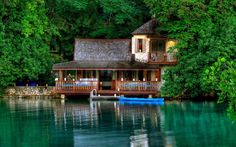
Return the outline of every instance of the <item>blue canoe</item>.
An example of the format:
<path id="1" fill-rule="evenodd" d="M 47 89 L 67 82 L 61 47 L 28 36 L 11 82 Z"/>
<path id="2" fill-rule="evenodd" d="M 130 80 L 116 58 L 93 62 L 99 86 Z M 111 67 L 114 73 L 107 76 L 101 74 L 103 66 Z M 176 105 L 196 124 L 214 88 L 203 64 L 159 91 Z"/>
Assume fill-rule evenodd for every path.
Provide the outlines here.
<path id="1" fill-rule="evenodd" d="M 147 102 L 152 103 L 150 102 L 159 103 L 164 103 L 164 98 L 130 98 L 124 97 L 120 97 L 118 98 L 120 102 Z"/>

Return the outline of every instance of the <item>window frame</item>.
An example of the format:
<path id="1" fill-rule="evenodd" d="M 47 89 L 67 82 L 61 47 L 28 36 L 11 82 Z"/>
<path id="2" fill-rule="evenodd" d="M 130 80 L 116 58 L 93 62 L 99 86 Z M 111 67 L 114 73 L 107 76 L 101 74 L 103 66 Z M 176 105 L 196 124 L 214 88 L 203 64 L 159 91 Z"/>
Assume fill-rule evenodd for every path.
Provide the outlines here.
<path id="1" fill-rule="evenodd" d="M 156 39 L 152 38 L 150 41 L 150 52 L 153 53 L 162 52 L 166 52 L 166 40 L 162 39 L 160 39 L 154 38 Z M 155 52 L 153 52 L 153 42 L 156 41 L 157 43 L 157 48 Z M 159 50 L 159 42 L 162 41 L 163 41 L 163 50 Z"/>
<path id="2" fill-rule="evenodd" d="M 136 53 L 145 53 L 146 49 L 145 48 L 145 41 L 144 40 L 146 39 L 142 38 L 136 38 L 136 44 L 135 49 Z M 140 42 L 141 40 L 141 44 L 140 46 Z M 140 48 L 141 45 L 141 50 Z"/>

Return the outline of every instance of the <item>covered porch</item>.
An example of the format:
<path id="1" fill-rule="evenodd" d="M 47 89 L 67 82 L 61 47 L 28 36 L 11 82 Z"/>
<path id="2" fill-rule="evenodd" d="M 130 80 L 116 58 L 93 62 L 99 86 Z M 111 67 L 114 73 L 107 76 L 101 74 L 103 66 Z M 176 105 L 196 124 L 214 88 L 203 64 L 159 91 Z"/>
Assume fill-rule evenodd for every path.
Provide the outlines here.
<path id="1" fill-rule="evenodd" d="M 99 94 L 113 95 L 115 94 L 130 95 L 135 94 L 142 95 L 156 94 L 159 90 L 161 77 L 160 76 L 161 72 L 160 68 L 155 70 L 60 70 L 56 73 L 58 77 L 55 79 L 55 83 L 54 92 L 62 94 L 82 94 L 86 95 L 90 93 L 91 90 L 96 89 Z"/>
<path id="2" fill-rule="evenodd" d="M 118 62 L 84 61 L 71 61 L 64 63 L 56 64 L 53 68 L 56 75 L 55 81 L 55 85 L 54 89 L 55 93 L 70 95 L 87 95 L 94 89 L 98 90 L 98 94 L 115 95 L 113 94 L 132 95 L 155 95 L 160 90 L 161 78 L 161 67 L 158 65 L 145 63 L 141 63 L 137 62 L 133 63 L 129 61 L 125 62 Z"/>

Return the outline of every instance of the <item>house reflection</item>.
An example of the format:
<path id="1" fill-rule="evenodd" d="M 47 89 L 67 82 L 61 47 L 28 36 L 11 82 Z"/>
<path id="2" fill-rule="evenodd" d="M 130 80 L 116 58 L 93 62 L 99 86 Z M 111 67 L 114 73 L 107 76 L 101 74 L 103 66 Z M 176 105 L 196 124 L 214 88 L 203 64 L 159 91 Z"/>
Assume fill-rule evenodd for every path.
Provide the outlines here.
<path id="1" fill-rule="evenodd" d="M 161 110 L 161 106 L 155 105 L 138 105 L 122 104 L 118 102 L 102 101 L 91 101 L 88 105 L 88 103 L 83 104 L 81 103 L 71 103 L 69 102 L 64 105 L 59 105 L 54 109 L 55 117 L 57 125 L 64 124 L 64 128 L 68 125 L 65 123 L 72 123 L 74 127 L 73 131 L 74 135 L 74 145 L 79 145 L 84 144 L 84 145 L 88 142 L 90 137 L 95 138 L 101 143 L 103 142 L 102 139 L 104 139 L 108 136 L 113 136 L 118 134 L 115 134 L 123 132 L 122 138 L 132 147 L 146 147 L 151 146 L 154 144 L 160 144 L 160 146 L 175 146 L 175 137 L 173 131 L 167 130 L 166 131 L 164 127 L 165 123 L 165 117 L 163 111 Z M 81 130 L 86 129 L 91 131 L 89 136 Z M 103 129 L 112 130 L 105 133 Z M 99 136 L 95 135 L 99 132 Z M 129 132 L 127 135 L 127 129 Z M 111 133 L 117 132 L 114 134 Z"/>
<path id="2" fill-rule="evenodd" d="M 140 129 L 138 130 L 134 130 L 134 135 L 131 135 L 130 138 L 130 147 L 146 147 L 150 146 L 148 144 L 148 135 L 146 134 L 146 130 Z"/>
<path id="3" fill-rule="evenodd" d="M 50 120 L 55 122 L 49 127 L 54 128 L 54 132 L 62 132 L 65 134 L 69 134 L 68 139 L 74 146 L 79 145 L 86 145 L 89 143 L 96 146 L 96 141 L 103 145 L 107 144 L 105 138 L 110 138 L 114 137 L 117 139 L 112 143 L 119 144 L 122 140 L 122 144 L 126 144 L 132 147 L 145 147 L 152 146 L 157 144 L 161 146 L 175 146 L 176 142 L 173 130 L 166 130 L 165 125 L 171 122 L 165 122 L 169 119 L 165 117 L 165 111 L 161 108 L 165 106 L 153 105 L 122 104 L 116 101 L 93 101 L 89 103 L 86 101 L 82 102 L 58 100 L 40 99 L 34 98 L 36 99 L 8 99 L 8 105 L 13 112 L 16 110 L 23 110 L 26 115 L 32 116 L 32 112 L 36 112 L 36 117 L 49 117 L 45 120 Z M 53 136 L 58 139 L 60 135 L 55 133 Z M 90 142 L 90 138 L 94 138 L 94 144 Z M 120 136 L 117 138 L 114 136 Z"/>
<path id="4" fill-rule="evenodd" d="M 152 146 L 157 144 L 161 146 L 166 146 L 171 147 L 176 146 L 176 143 L 174 134 L 172 130 L 166 130 L 165 127 L 165 115 L 160 105 L 145 105 L 139 104 L 132 105 L 134 104 L 128 104 L 124 103 L 114 102 L 116 116 L 118 117 L 122 128 L 124 126 L 132 126 L 133 129 L 132 134 L 130 137 L 130 146 L 133 147 L 145 147 Z M 132 125 L 129 125 L 129 123 L 132 123 Z M 151 132 L 155 132 L 154 134 Z"/>
<path id="5" fill-rule="evenodd" d="M 58 105 L 54 110 L 55 122 L 57 125 L 64 124 L 66 128 L 66 123 L 69 123 L 75 127 L 83 127 L 85 126 L 89 128 L 91 127 L 92 128 L 98 126 L 98 115 L 97 104 L 93 103 L 92 102 L 89 106 L 88 103 L 78 103 L 66 102 L 66 104 Z"/>

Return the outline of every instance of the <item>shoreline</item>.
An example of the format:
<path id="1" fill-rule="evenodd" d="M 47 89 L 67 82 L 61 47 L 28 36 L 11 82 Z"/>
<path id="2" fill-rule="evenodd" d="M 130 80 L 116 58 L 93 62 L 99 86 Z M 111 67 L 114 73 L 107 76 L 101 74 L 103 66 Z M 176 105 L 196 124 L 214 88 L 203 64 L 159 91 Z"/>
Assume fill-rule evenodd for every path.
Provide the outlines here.
<path id="1" fill-rule="evenodd" d="M 5 92 L 4 97 L 8 97 L 31 98 L 38 98 L 43 97 L 55 99 L 62 99 L 60 95 L 61 94 L 56 94 L 53 89 L 55 87 L 53 86 L 14 86 L 16 87 L 11 87 L 7 88 Z M 161 97 L 166 101 L 175 101 L 173 100 L 180 101 L 200 101 L 198 102 L 205 101 L 217 101 L 217 97 L 207 96 L 200 96 L 198 97 L 193 98 L 185 97 L 175 97 L 177 98 L 169 97 Z M 84 99 L 89 98 L 89 95 L 77 95 L 75 96 L 67 96 L 64 98 L 69 99 L 79 99 L 75 97 L 81 96 L 80 97 L 80 99 Z M 134 96 L 137 97 L 139 96 Z"/>

